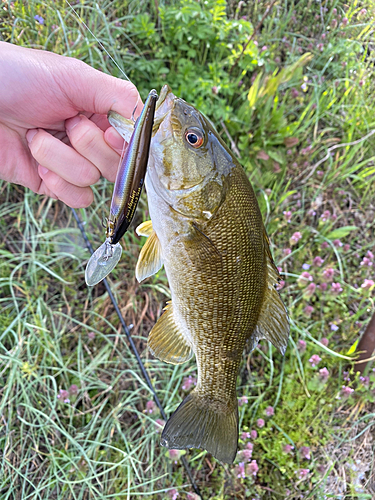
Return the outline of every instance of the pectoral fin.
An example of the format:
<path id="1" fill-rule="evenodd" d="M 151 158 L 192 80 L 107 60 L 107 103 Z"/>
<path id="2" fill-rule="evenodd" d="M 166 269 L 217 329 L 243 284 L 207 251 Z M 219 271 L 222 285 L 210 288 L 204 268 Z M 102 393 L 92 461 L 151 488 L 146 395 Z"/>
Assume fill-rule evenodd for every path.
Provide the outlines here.
<path id="1" fill-rule="evenodd" d="M 148 346 L 152 354 L 159 359 L 165 362 L 173 364 L 181 364 L 190 359 L 193 355 L 193 351 L 186 341 L 183 334 L 174 321 L 172 302 L 169 302 L 164 310 L 165 311 L 154 326 L 151 331 L 148 338 Z"/>
<path id="2" fill-rule="evenodd" d="M 266 233 L 264 231 L 265 250 L 267 265 L 267 274 L 268 272 L 267 286 L 263 303 L 256 328 L 249 340 L 250 348 L 254 349 L 258 341 L 263 338 L 269 341 L 284 354 L 286 349 L 289 335 L 289 320 L 287 311 L 275 287 L 281 277 L 273 261 L 269 246 L 269 241 Z"/>
<path id="3" fill-rule="evenodd" d="M 222 257 L 219 251 L 216 247 L 214 243 L 197 224 L 193 223 L 189 225 L 189 232 L 187 236 L 184 241 L 185 248 L 193 250 L 196 260 L 204 262 L 205 261 L 221 260 Z"/>
<path id="4" fill-rule="evenodd" d="M 163 264 L 161 250 L 161 246 L 156 234 L 152 229 L 152 225 L 151 221 L 147 221 L 139 226 L 137 229 L 137 233 L 142 235 L 149 236 L 140 253 L 135 272 L 137 280 L 140 282 L 159 271 Z"/>
<path id="5" fill-rule="evenodd" d="M 136 228 L 136 232 L 139 236 L 143 236 L 148 237 L 152 234 L 153 230 L 153 228 L 152 221 L 150 220 L 148 221 L 146 221 L 141 224 Z"/>

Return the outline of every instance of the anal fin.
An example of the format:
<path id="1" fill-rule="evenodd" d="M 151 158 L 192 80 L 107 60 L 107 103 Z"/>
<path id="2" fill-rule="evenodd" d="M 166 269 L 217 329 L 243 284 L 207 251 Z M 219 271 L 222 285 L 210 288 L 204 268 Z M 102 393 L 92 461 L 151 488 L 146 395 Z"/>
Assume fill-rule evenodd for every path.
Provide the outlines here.
<path id="1" fill-rule="evenodd" d="M 193 353 L 191 346 L 187 343 L 183 334 L 180 329 L 176 324 L 174 319 L 172 303 L 170 301 L 164 310 L 165 311 L 154 326 L 151 331 L 148 338 L 148 346 L 152 354 L 159 359 L 165 362 L 173 364 L 181 364 L 188 360 L 192 357 Z"/>

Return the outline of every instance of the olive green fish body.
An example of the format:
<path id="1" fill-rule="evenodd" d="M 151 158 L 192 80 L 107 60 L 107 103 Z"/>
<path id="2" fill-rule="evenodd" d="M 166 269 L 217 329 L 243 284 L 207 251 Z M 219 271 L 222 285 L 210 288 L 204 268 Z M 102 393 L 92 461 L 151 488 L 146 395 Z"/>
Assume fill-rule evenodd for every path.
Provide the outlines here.
<path id="1" fill-rule="evenodd" d="M 141 280 L 155 272 L 164 264 L 170 287 L 172 300 L 150 334 L 148 342 L 151 352 L 160 359 L 172 363 L 182 363 L 195 354 L 198 368 L 197 386 L 181 404 L 168 421 L 162 435 L 162 445 L 179 449 L 193 447 L 204 448 L 224 462 L 233 463 L 237 449 L 238 433 L 238 409 L 236 391 L 236 381 L 244 349 L 247 341 L 253 349 L 260 338 L 268 338 L 284 352 L 288 335 L 288 322 L 285 309 L 274 287 L 278 278 L 278 272 L 273 264 L 258 204 L 252 188 L 242 168 L 218 136 L 211 123 L 192 107 L 168 91 L 165 100 L 168 106 L 159 105 L 160 124 L 151 143 L 151 151 L 146 184 L 151 221 L 143 224 L 138 228 L 138 233 L 149 237 L 141 252 L 136 271 L 137 278 Z"/>

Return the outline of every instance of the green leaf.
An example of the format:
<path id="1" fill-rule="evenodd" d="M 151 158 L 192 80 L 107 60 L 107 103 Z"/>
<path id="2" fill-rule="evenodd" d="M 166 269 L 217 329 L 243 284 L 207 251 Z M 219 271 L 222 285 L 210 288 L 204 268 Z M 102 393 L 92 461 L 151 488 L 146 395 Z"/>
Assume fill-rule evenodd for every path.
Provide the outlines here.
<path id="1" fill-rule="evenodd" d="M 349 234 L 353 231 L 358 229 L 357 226 L 343 226 L 345 227 L 338 228 L 332 231 L 327 235 L 326 236 L 327 239 L 331 239 L 331 240 L 343 238 Z"/>

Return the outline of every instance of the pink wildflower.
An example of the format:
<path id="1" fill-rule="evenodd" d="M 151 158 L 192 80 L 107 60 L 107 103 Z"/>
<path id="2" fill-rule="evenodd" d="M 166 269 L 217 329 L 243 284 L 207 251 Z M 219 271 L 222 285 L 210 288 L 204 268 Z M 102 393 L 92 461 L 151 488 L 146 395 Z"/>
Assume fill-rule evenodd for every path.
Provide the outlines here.
<path id="1" fill-rule="evenodd" d="M 251 439 L 255 440 L 257 438 L 258 434 L 256 430 L 251 430 L 250 435 Z"/>
<path id="2" fill-rule="evenodd" d="M 146 403 L 146 413 L 153 413 L 156 408 L 156 405 L 154 401 L 151 400 Z"/>
<path id="3" fill-rule="evenodd" d="M 285 285 L 285 281 L 284 280 L 280 280 L 279 283 L 276 284 L 276 288 L 277 290 L 281 290 Z"/>
<path id="4" fill-rule="evenodd" d="M 249 432 L 242 432 L 241 435 L 241 439 L 244 440 L 250 439 L 250 437 L 251 437 Z"/>
<path id="5" fill-rule="evenodd" d="M 172 499 L 172 500 L 176 500 L 179 496 L 179 494 L 177 490 L 178 489 L 172 489 L 168 491 L 168 497 Z"/>
<path id="6" fill-rule="evenodd" d="M 182 389 L 185 391 L 189 391 L 191 388 L 197 384 L 197 380 L 196 378 L 189 375 L 189 376 L 184 378 L 183 381 Z"/>
<path id="7" fill-rule="evenodd" d="M 302 236 L 301 232 L 297 231 L 299 232 L 294 232 L 289 241 L 291 246 L 296 245 L 298 242 L 302 237 Z"/>
<path id="8" fill-rule="evenodd" d="M 325 382 L 328 380 L 329 376 L 329 372 L 327 368 L 325 367 L 320 369 L 319 370 L 319 376 L 322 381 Z"/>
<path id="9" fill-rule="evenodd" d="M 333 245 L 338 248 L 343 246 L 343 244 L 339 239 L 335 239 L 334 241 L 333 239 Z"/>
<path id="10" fill-rule="evenodd" d="M 366 266 L 370 267 L 374 264 L 373 263 L 368 257 L 364 257 L 360 264 L 362 266 Z"/>
<path id="11" fill-rule="evenodd" d="M 309 460 L 311 459 L 310 452 L 310 448 L 306 446 L 302 446 L 299 450 L 300 455 L 305 459 Z"/>
<path id="12" fill-rule="evenodd" d="M 318 365 L 321 360 L 322 359 L 318 356 L 320 355 L 314 354 L 309 360 L 310 364 L 311 362 L 312 367 L 314 367 Z"/>
<path id="13" fill-rule="evenodd" d="M 328 281 L 332 280 L 334 273 L 334 269 L 332 268 L 328 268 L 323 271 L 323 275 Z"/>
<path id="14" fill-rule="evenodd" d="M 300 286 L 306 286 L 310 280 L 311 283 L 312 282 L 314 277 L 307 272 L 305 271 L 303 272 L 302 272 L 297 281 Z"/>
<path id="15" fill-rule="evenodd" d="M 155 421 L 156 427 L 156 431 L 157 433 L 161 433 L 166 423 L 164 420 L 160 419 L 156 419 Z"/>
<path id="16" fill-rule="evenodd" d="M 314 283 L 310 283 L 305 289 L 303 294 L 305 298 L 310 298 L 315 292 L 316 288 L 316 284 Z"/>
<path id="17" fill-rule="evenodd" d="M 95 332 L 91 332 L 93 331 L 89 332 L 88 332 L 87 336 L 89 340 L 93 340 L 95 337 Z"/>
<path id="18" fill-rule="evenodd" d="M 322 241 L 321 248 L 324 249 L 328 248 L 329 245 L 328 242 L 324 241 L 323 243 Z"/>
<path id="19" fill-rule="evenodd" d="M 350 250 L 350 245 L 348 244 L 344 244 L 343 250 L 346 252 Z"/>
<path id="20" fill-rule="evenodd" d="M 335 283 L 333 282 L 331 286 L 331 292 L 337 295 L 341 293 L 343 290 L 340 283 Z"/>
<path id="21" fill-rule="evenodd" d="M 169 449 L 168 452 L 169 458 L 172 460 L 177 461 L 179 459 L 182 454 L 182 450 L 174 449 Z"/>
<path id="22" fill-rule="evenodd" d="M 341 393 L 342 396 L 345 397 L 345 398 L 350 396 L 354 391 L 355 390 L 351 388 L 346 386 L 342 386 Z"/>
<path id="23" fill-rule="evenodd" d="M 311 306 L 309 305 L 304 308 L 304 313 L 307 317 L 311 317 L 312 312 L 313 314 L 314 308 Z"/>
<path id="24" fill-rule="evenodd" d="M 326 210 L 327 211 L 324 211 L 322 215 L 320 217 L 323 222 L 327 221 L 330 217 L 331 215 L 330 211 Z M 328 244 L 327 245 L 328 247 Z"/>
<path id="25" fill-rule="evenodd" d="M 287 444 L 283 446 L 283 452 L 287 454 L 292 453 L 292 451 L 294 448 L 295 447 L 289 444 Z"/>
<path id="26" fill-rule="evenodd" d="M 322 266 L 320 265 L 322 265 L 324 261 L 320 256 L 316 256 L 313 260 L 313 266 L 320 267 Z"/>
<path id="27" fill-rule="evenodd" d="M 290 211 L 283 211 L 283 214 L 285 218 L 286 222 L 290 223 L 291 222 L 292 212 Z"/>
<path id="28" fill-rule="evenodd" d="M 246 396 L 242 396 L 242 397 L 238 399 L 238 404 L 239 406 L 243 406 L 243 405 L 248 403 L 248 398 Z"/>
<path id="29" fill-rule="evenodd" d="M 375 285 L 375 282 L 373 280 L 365 279 L 361 287 L 362 288 L 366 290 L 368 290 Z"/>
<path id="30" fill-rule="evenodd" d="M 69 390 L 68 390 L 71 396 L 72 395 L 77 395 L 78 393 L 78 386 L 74 384 L 72 384 L 69 388 Z"/>
<path id="31" fill-rule="evenodd" d="M 325 338 L 323 338 L 320 340 L 321 344 L 322 344 L 327 347 L 329 343 L 329 340 L 328 339 L 324 337 Z"/>
<path id="32" fill-rule="evenodd" d="M 286 256 L 291 254 L 292 252 L 293 251 L 289 248 L 285 248 L 284 250 L 283 248 L 283 255 L 285 255 Z"/>
<path id="33" fill-rule="evenodd" d="M 187 495 L 187 500 L 201 500 L 201 497 L 196 494 L 197 493 L 189 492 Z"/>
<path id="34" fill-rule="evenodd" d="M 58 396 L 57 394 L 57 399 L 61 400 L 65 403 L 70 403 L 69 394 L 70 393 L 66 390 L 60 389 Z"/>
<path id="35" fill-rule="evenodd" d="M 370 380 L 368 376 L 360 376 L 359 379 L 365 387 L 368 387 L 369 383 L 369 379 Z"/>
<path id="36" fill-rule="evenodd" d="M 366 254 L 366 256 L 370 259 L 374 259 L 374 255 L 369 249 Z"/>
<path id="37" fill-rule="evenodd" d="M 260 428 L 264 427 L 265 423 L 265 421 L 261 418 L 260 417 L 257 421 L 257 426 Z"/>
<path id="38" fill-rule="evenodd" d="M 245 478 L 245 464 L 244 462 L 240 462 L 236 468 L 237 477 L 240 478 Z"/>
<path id="39" fill-rule="evenodd" d="M 306 478 L 308 475 L 310 471 L 309 469 L 301 469 L 298 471 L 295 472 L 297 473 L 299 478 L 302 479 Z"/>
<path id="40" fill-rule="evenodd" d="M 301 339 L 300 339 L 297 344 L 298 351 L 301 353 L 305 352 L 306 348 L 306 341 L 305 341 Z"/>
<path id="41" fill-rule="evenodd" d="M 245 448 L 247 449 L 240 450 L 238 453 L 238 457 L 241 462 L 250 462 L 252 455 L 252 449 Z"/>
<path id="42" fill-rule="evenodd" d="M 259 470 L 259 466 L 257 464 L 256 460 L 252 460 L 250 464 L 247 467 L 247 473 L 250 475 L 256 476 Z"/>
<path id="43" fill-rule="evenodd" d="M 319 287 L 321 291 L 326 291 L 327 289 L 327 285 L 328 287 L 327 283 L 323 282 L 319 285 Z"/>
<path id="44" fill-rule="evenodd" d="M 248 442 L 245 447 L 245 448 L 251 450 L 252 452 L 253 448 L 253 444 L 250 442 Z"/>
<path id="45" fill-rule="evenodd" d="M 272 406 L 268 406 L 265 411 L 266 416 L 273 416 L 274 414 L 274 408 Z"/>

